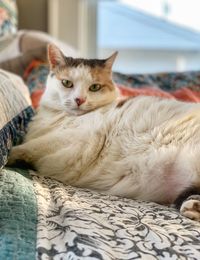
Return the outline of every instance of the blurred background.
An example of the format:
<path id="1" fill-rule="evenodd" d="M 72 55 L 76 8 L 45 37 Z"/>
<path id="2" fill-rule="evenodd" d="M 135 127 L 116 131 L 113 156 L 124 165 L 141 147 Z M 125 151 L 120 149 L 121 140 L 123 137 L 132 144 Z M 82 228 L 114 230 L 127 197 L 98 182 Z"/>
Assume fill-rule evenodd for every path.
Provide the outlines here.
<path id="1" fill-rule="evenodd" d="M 40 30 L 46 32 L 59 39 L 69 44 L 79 51 L 80 55 L 84 57 L 95 57 L 104 58 L 110 55 L 113 51 L 118 50 L 119 54 L 117 61 L 115 65 L 115 70 L 127 73 L 147 73 L 167 71 L 175 71 L 200 70 L 200 19 L 199 15 L 200 5 L 200 0 L 97 0 L 17 0 L 19 12 L 19 29 L 25 29 Z"/>

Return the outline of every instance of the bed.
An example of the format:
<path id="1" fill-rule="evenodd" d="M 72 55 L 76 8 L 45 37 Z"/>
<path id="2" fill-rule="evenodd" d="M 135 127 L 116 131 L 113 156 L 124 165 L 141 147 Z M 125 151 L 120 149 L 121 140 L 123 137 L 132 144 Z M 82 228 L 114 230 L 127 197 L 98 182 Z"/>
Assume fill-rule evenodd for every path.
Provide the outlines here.
<path id="1" fill-rule="evenodd" d="M 118 260 L 135 259 L 153 260 L 158 259 L 200 259 L 200 223 L 188 219 L 180 215 L 176 208 L 160 205 L 155 203 L 122 198 L 99 193 L 89 190 L 72 187 L 49 178 L 41 177 L 38 173 L 26 168 L 7 168 L 6 164 L 10 149 L 22 141 L 27 129 L 28 124 L 34 115 L 40 98 L 44 90 L 48 69 L 46 58 L 46 46 L 48 41 L 56 41 L 47 35 L 34 32 L 24 31 L 18 33 L 17 38 L 11 39 L 9 47 L 12 52 L 7 49 L 1 50 L 1 58 L 4 57 L 0 64 L 0 198 L 0 259 L 7 260 L 18 259 L 22 260 L 41 259 L 65 259 L 69 260 L 88 259 Z M 195 72 L 151 74 L 141 75 L 127 75 L 116 72 L 112 75 L 123 97 L 142 95 L 156 95 L 165 98 L 174 98 L 187 102 L 200 102 L 200 71 Z M 35 42 L 34 48 L 29 49 L 30 43 Z M 63 49 L 71 47 L 62 45 Z M 9 55 L 16 53 L 13 57 Z"/>

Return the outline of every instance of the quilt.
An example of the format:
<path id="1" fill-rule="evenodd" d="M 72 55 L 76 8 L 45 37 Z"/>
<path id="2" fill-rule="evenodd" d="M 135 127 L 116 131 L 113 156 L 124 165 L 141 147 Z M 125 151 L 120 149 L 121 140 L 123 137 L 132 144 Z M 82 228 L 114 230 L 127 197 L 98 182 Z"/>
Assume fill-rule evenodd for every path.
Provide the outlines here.
<path id="1" fill-rule="evenodd" d="M 94 191 L 67 186 L 55 180 L 43 177 L 36 173 L 27 169 L 3 168 L 0 173 L 0 260 L 29 260 L 33 259 L 42 260 L 79 260 L 83 259 L 90 260 L 125 260 L 134 259 L 155 260 L 159 259 L 184 260 L 200 260 L 200 223 L 188 219 L 180 215 L 176 209 L 150 202 L 127 199 L 98 193 Z M 115 72 L 113 75 L 123 97 L 142 95 L 153 95 L 193 102 L 200 102 L 200 72 L 189 72 L 185 73 L 168 73 L 149 75 L 126 75 Z M 43 92 L 48 71 L 47 64 L 40 60 L 33 60 L 26 69 L 23 77 L 30 91 L 33 104 L 35 109 Z M 20 71 L 24 70 L 24 66 Z"/>
<path id="2" fill-rule="evenodd" d="M 190 72 L 171 73 L 139 74 L 124 74 L 117 72 L 113 72 L 113 79 L 119 89 L 122 98 L 134 97 L 140 95 L 158 96 L 164 98 L 177 99 L 182 101 L 193 102 L 200 102 L 200 71 L 192 71 Z M 37 59 L 33 59 L 26 68 L 24 73 L 23 78 L 29 88 L 31 96 L 33 107 L 36 108 L 38 107 L 41 96 L 44 92 L 46 80 L 49 70 L 47 62 Z"/>
<path id="3" fill-rule="evenodd" d="M 17 259 L 26 260 L 36 259 L 40 260 L 47 259 L 53 259 L 78 260 L 83 259 L 100 260 L 115 260 L 142 259 L 146 260 L 167 259 L 186 259 L 196 260 L 200 259 L 200 223 L 188 219 L 180 215 L 176 209 L 154 203 L 128 199 L 111 196 L 83 189 L 71 187 L 49 178 L 41 177 L 32 171 L 18 169 L 4 168 L 0 174 L 0 205 L 1 209 L 0 214 L 1 223 L 0 228 L 0 259 Z"/>

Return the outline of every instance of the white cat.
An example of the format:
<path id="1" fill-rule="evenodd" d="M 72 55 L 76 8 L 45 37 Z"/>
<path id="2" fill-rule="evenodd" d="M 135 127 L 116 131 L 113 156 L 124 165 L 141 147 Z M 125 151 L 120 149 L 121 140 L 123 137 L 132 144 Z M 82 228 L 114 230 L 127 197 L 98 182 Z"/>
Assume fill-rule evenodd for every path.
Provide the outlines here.
<path id="1" fill-rule="evenodd" d="M 47 85 L 38 112 L 30 126 L 25 140 L 23 144 L 14 148 L 11 152 L 9 164 L 12 164 L 18 160 L 22 160 L 32 165 L 42 175 L 49 176 L 71 185 L 93 189 L 115 195 L 152 201 L 164 204 L 175 203 L 183 215 L 200 222 L 200 104 L 186 103 L 154 97 L 139 97 L 122 101 L 117 100 L 117 90 L 112 80 L 112 66 L 117 53 L 105 60 L 96 60 L 76 59 L 65 57 L 55 45 L 49 45 L 48 54 L 50 66 L 50 73 L 47 80 Z"/>

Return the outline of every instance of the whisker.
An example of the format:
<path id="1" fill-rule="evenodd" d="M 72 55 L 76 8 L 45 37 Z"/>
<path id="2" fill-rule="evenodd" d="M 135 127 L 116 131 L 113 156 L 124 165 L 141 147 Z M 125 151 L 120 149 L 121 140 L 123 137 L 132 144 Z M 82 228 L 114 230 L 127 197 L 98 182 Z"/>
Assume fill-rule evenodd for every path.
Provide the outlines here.
<path id="1" fill-rule="evenodd" d="M 63 103 L 68 106 L 68 105 L 72 105 L 72 104 L 71 100 L 68 100 Z"/>

